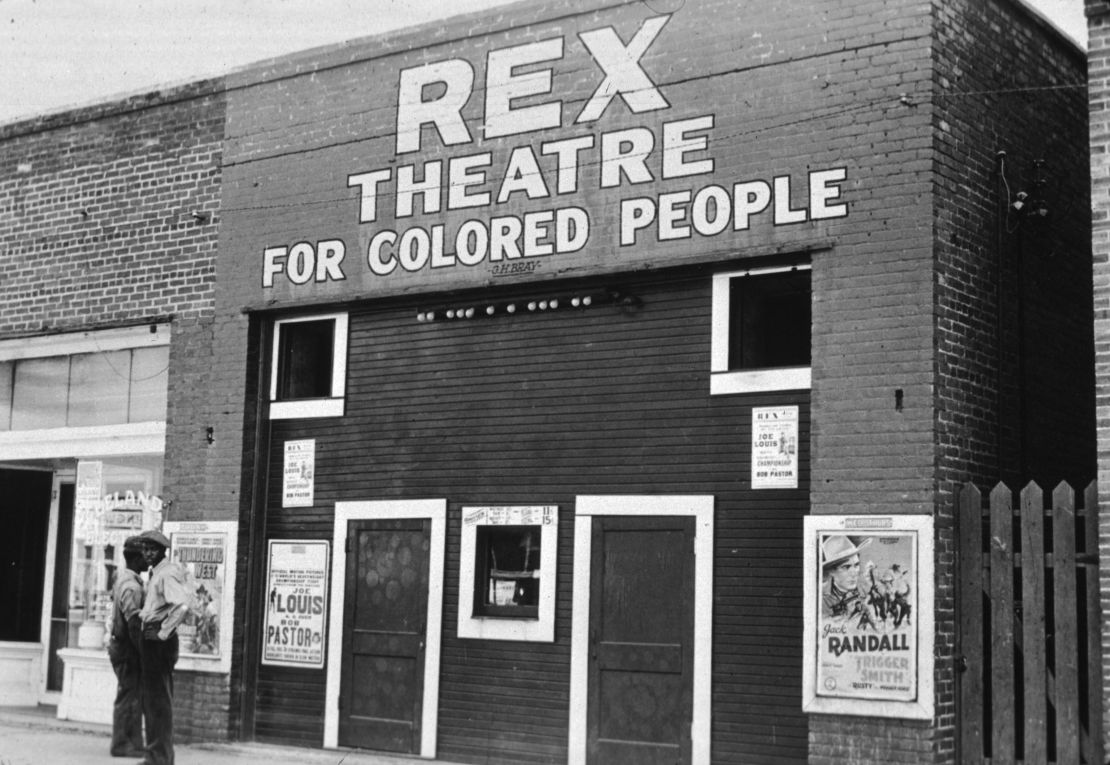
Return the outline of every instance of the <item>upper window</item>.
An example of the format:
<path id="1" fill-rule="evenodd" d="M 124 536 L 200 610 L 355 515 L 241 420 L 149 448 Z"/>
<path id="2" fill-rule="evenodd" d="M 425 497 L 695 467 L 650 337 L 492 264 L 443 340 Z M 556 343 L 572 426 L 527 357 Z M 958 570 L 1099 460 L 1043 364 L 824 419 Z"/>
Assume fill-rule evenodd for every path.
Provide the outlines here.
<path id="1" fill-rule="evenodd" d="M 275 321 L 272 352 L 270 413 L 271 419 L 280 419 L 342 416 L 344 408 L 347 336 L 347 314 L 331 314 Z"/>
<path id="2" fill-rule="evenodd" d="M 810 388 L 812 297 L 810 265 L 797 265 L 756 269 L 715 275 L 713 285 L 713 307 L 711 393 L 715 394 Z"/>

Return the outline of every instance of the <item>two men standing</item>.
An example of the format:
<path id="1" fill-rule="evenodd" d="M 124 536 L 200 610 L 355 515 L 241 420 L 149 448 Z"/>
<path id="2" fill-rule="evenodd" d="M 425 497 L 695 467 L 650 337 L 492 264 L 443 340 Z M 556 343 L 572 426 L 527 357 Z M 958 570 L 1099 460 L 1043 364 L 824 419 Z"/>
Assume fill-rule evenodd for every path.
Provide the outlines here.
<path id="1" fill-rule="evenodd" d="M 173 670 L 179 655 L 177 628 L 188 613 L 190 598 L 183 569 L 168 559 L 169 540 L 158 531 L 150 530 L 124 541 L 124 555 L 127 567 L 120 575 L 115 587 L 113 627 L 109 653 L 119 683 L 114 710 L 111 752 L 113 756 L 144 755 L 143 765 L 173 765 Z M 145 720 L 147 745 L 143 749 L 141 725 L 135 708 L 140 705 Z M 144 595 L 138 573 L 151 568 L 151 576 Z M 117 631 L 117 623 L 124 625 Z"/>

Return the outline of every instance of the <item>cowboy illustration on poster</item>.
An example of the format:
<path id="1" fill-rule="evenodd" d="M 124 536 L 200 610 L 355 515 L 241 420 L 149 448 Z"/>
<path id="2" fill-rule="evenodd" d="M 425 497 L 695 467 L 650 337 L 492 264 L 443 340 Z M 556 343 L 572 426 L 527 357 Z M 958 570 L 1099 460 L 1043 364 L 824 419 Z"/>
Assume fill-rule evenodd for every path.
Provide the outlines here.
<path id="1" fill-rule="evenodd" d="M 892 531 L 852 535 L 841 532 L 824 532 L 817 534 L 820 562 L 820 611 L 817 623 L 817 674 L 816 693 L 820 696 L 907 701 L 915 700 L 917 693 L 917 634 L 915 625 L 917 594 L 914 580 L 916 540 L 914 533 Z"/>

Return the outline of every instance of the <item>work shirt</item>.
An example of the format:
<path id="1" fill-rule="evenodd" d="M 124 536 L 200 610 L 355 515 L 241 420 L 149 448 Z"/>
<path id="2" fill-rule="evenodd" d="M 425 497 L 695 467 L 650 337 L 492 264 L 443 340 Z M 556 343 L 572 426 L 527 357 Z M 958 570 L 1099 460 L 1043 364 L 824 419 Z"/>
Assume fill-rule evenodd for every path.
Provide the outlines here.
<path id="1" fill-rule="evenodd" d="M 128 621 L 133 617 L 139 614 L 143 606 L 143 584 L 138 574 L 127 567 L 119 570 L 113 593 L 114 606 L 111 635 L 118 640 L 126 640 L 128 633 Z"/>
<path id="2" fill-rule="evenodd" d="M 190 604 L 190 595 L 185 580 L 185 573 L 180 564 L 172 563 L 167 555 L 153 570 L 147 589 L 146 599 L 141 612 L 141 618 L 144 625 L 161 622 L 179 606 Z"/>

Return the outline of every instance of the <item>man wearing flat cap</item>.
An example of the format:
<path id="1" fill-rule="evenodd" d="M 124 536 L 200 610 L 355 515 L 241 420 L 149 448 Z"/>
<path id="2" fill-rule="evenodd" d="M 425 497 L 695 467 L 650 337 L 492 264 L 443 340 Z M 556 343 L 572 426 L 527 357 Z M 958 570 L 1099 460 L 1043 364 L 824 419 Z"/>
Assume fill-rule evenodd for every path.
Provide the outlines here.
<path id="1" fill-rule="evenodd" d="M 860 550 L 870 542 L 870 537 L 858 545 L 847 535 L 829 535 L 821 543 L 822 570 L 823 574 L 821 618 L 849 622 L 853 627 L 869 621 L 866 604 L 860 585 L 861 573 Z"/>
<path id="2" fill-rule="evenodd" d="M 143 628 L 142 671 L 143 703 L 147 740 L 144 765 L 174 765 L 173 731 L 173 670 L 178 658 L 179 648 L 177 627 L 188 613 L 190 598 L 185 579 L 185 573 L 181 566 L 171 561 L 166 554 L 171 542 L 160 532 L 151 529 L 140 535 L 144 542 L 146 561 L 151 567 L 151 575 L 141 616 Z"/>
<path id="3" fill-rule="evenodd" d="M 110 754 L 118 757 L 143 755 L 141 672 L 142 626 L 140 615 L 144 596 L 140 574 L 147 569 L 143 540 L 136 535 L 125 539 L 123 546 L 124 568 L 118 572 L 113 591 L 113 613 L 108 651 L 111 664 L 117 678 L 117 691 L 113 707 L 113 724 Z"/>

